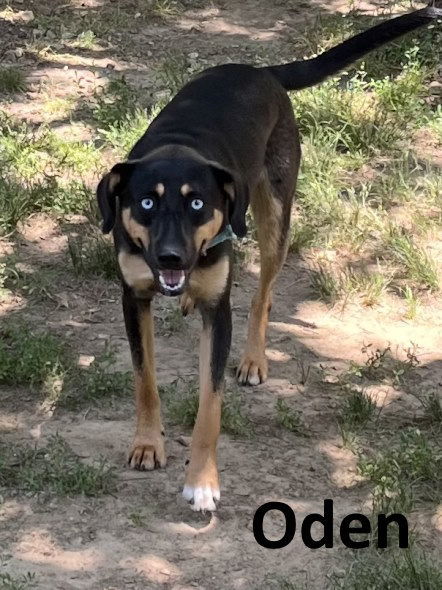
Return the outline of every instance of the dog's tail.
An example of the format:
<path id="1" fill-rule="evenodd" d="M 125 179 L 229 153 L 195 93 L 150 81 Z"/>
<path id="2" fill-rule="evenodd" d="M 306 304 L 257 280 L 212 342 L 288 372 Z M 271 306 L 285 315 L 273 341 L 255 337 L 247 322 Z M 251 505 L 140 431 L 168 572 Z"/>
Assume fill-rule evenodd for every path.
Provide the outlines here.
<path id="1" fill-rule="evenodd" d="M 405 34 L 425 25 L 433 19 L 442 17 L 442 0 L 435 0 L 424 8 L 389 20 L 373 27 L 349 39 L 314 58 L 265 68 L 275 76 L 286 90 L 296 90 L 315 85 L 345 68 L 371 51 Z"/>

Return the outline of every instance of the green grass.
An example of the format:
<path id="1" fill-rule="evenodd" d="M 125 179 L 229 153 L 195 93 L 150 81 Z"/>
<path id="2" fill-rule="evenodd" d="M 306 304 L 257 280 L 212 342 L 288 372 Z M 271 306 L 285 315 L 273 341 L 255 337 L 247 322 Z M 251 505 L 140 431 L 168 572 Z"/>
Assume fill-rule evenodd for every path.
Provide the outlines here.
<path id="1" fill-rule="evenodd" d="M 361 390 L 353 388 L 345 392 L 345 395 L 343 405 L 338 420 L 341 425 L 341 428 L 352 429 L 356 429 L 362 426 L 372 419 L 377 412 L 377 404 Z"/>
<path id="2" fill-rule="evenodd" d="M 440 38 L 440 31 L 431 29 L 403 40 L 371 55 L 367 62 L 350 68 L 348 74 L 328 81 L 320 86 L 293 93 L 292 102 L 299 123 L 303 145 L 303 152 L 290 249 L 309 260 L 312 289 L 315 295 L 329 303 L 358 299 L 365 305 L 377 305 L 385 294 L 402 292 L 407 286 L 415 292 L 421 289 L 437 290 L 439 286 L 438 266 L 421 244 L 428 238 L 434 239 L 442 222 L 442 203 L 440 197 L 440 171 L 414 147 L 416 130 L 424 128 L 437 140 L 441 117 L 436 98 L 429 100 L 428 83 L 436 74 L 439 52 L 434 50 L 434 41 Z M 311 28 L 297 46 L 307 54 L 320 52 L 354 33 L 367 27 L 374 19 L 353 13 L 345 17 L 333 15 Z M 397 211 L 407 219 L 406 230 L 398 224 L 392 236 L 391 209 Z M 376 271 L 360 269 L 353 264 L 355 257 L 376 263 Z M 306 42 L 311 51 L 305 52 Z"/>
<path id="3" fill-rule="evenodd" d="M 403 350 L 407 358 L 398 358 L 392 355 L 390 346 L 382 348 L 375 348 L 370 344 L 363 346 L 362 351 L 367 357 L 363 364 L 351 361 L 347 372 L 341 376 L 341 383 L 351 383 L 354 379 L 371 381 L 388 382 L 395 386 L 401 385 L 406 379 L 410 377 L 420 362 L 416 355 L 417 351 L 417 347 L 413 345 Z"/>
<path id="4" fill-rule="evenodd" d="M 224 393 L 221 420 L 221 430 L 226 433 L 243 438 L 247 438 L 253 436 L 254 432 L 253 424 L 250 420 L 244 413 L 244 402 L 242 396 L 236 391 Z"/>
<path id="5" fill-rule="evenodd" d="M 407 309 L 405 315 L 406 319 L 412 320 L 416 318 L 419 308 L 419 299 L 415 291 L 408 285 L 403 288 L 402 293 L 407 305 Z"/>
<path id="6" fill-rule="evenodd" d="M 170 305 L 166 305 L 161 308 L 161 312 L 157 317 L 158 328 L 160 333 L 165 336 L 182 332 L 186 329 L 186 321 L 182 313 L 181 309 L 174 304 Z"/>
<path id="7" fill-rule="evenodd" d="M 23 71 L 18 68 L 9 66 L 0 68 L 0 93 L 11 94 L 25 91 L 26 87 L 25 75 L 24 75 Z"/>
<path id="8" fill-rule="evenodd" d="M 43 211 L 60 214 L 85 212 L 93 196 L 91 191 L 81 177 L 97 170 L 100 162 L 101 154 L 90 142 L 73 142 L 62 140 L 53 132 L 43 127 L 36 129 L 24 123 L 20 123 L 0 113 L 0 164 L 2 168 L 2 176 L 0 180 L 0 233 L 7 233 L 14 230 L 18 222 L 26 218 L 32 213 Z"/>
<path id="9" fill-rule="evenodd" d="M 176 52 L 169 52 L 164 58 L 159 68 L 158 67 L 157 77 L 159 84 L 168 90 L 173 97 L 189 80 L 191 76 L 190 72 L 188 71 L 189 65 L 187 58 L 182 53 Z"/>
<path id="10" fill-rule="evenodd" d="M 111 370 L 115 360 L 115 356 L 112 350 L 108 350 L 94 361 L 88 368 L 71 368 L 66 378 L 66 384 L 57 400 L 57 405 L 63 407 L 73 410 L 89 405 L 103 404 L 104 402 L 114 400 L 115 398 L 124 399 L 132 399 L 133 382 L 131 372 L 117 371 Z"/>
<path id="11" fill-rule="evenodd" d="M 160 388 L 160 395 L 165 405 L 167 417 L 174 423 L 189 427 L 193 427 L 197 415 L 199 403 L 199 397 L 198 388 L 195 383 L 188 384 L 184 389 L 175 381 L 168 385 Z M 221 430 L 229 434 L 245 438 L 249 437 L 253 435 L 253 425 L 243 411 L 243 404 L 241 396 L 238 392 L 229 392 L 224 395 L 223 399 L 221 421 Z"/>
<path id="12" fill-rule="evenodd" d="M 438 445 L 429 439 L 427 435 L 415 428 L 408 428 L 395 437 L 385 449 L 374 454 L 363 454 L 359 457 L 358 466 L 359 473 L 374 484 L 373 497 L 373 508 L 379 512 L 408 512 L 419 501 L 439 502 L 441 498 L 442 464 L 442 457 Z"/>
<path id="13" fill-rule="evenodd" d="M 66 362 L 67 354 L 65 345 L 56 337 L 48 333 L 33 331 L 29 325 L 20 323 L 15 325 L 3 325 L 0 331 L 0 382 L 9 385 L 42 385 L 54 372 L 61 371 Z"/>
<path id="14" fill-rule="evenodd" d="M 132 393 L 132 377 L 130 372 L 114 371 L 115 353 L 109 348 L 85 369 L 77 366 L 67 343 L 59 337 L 46 332 L 33 331 L 23 322 L 3 326 L 0 332 L 0 383 L 15 386 L 35 386 L 45 397 L 46 401 L 61 408 L 74 409 L 119 398 L 130 398 Z"/>
<path id="15" fill-rule="evenodd" d="M 118 274 L 115 250 L 112 241 L 106 237 L 96 232 L 87 234 L 79 234 L 75 236 L 69 236 L 68 241 L 68 252 L 70 261 L 77 276 L 89 277 L 93 277 L 97 276 L 112 280 L 117 278 Z"/>
<path id="16" fill-rule="evenodd" d="M 436 388 L 428 390 L 423 390 L 420 383 L 416 389 L 409 391 L 420 403 L 424 412 L 425 421 L 429 424 L 439 426 L 442 424 L 442 395 Z"/>
<path id="17" fill-rule="evenodd" d="M 299 411 L 291 408 L 284 399 L 280 398 L 276 401 L 275 407 L 277 420 L 282 427 L 300 436 L 307 436 L 307 431 L 302 419 L 302 413 Z"/>
<path id="18" fill-rule="evenodd" d="M 53 293 L 54 283 L 57 279 L 59 285 L 60 280 L 58 270 L 55 266 L 45 266 L 41 265 L 36 268 L 27 265 L 19 260 L 16 256 L 12 255 L 4 258 L 0 265 L 0 295 L 2 288 L 4 293 L 12 293 L 19 294 L 34 302 L 43 302 L 54 301 Z"/>
<path id="19" fill-rule="evenodd" d="M 435 262 L 424 248 L 418 246 L 412 236 L 408 234 L 402 229 L 396 226 L 391 225 L 387 236 L 384 243 L 385 244 L 386 252 L 401 268 L 405 277 L 420 287 L 435 291 L 439 289 L 439 280 L 437 267 Z"/>
<path id="20" fill-rule="evenodd" d="M 82 49 L 92 49 L 96 46 L 97 40 L 96 34 L 91 30 L 87 30 L 78 34 L 75 41 L 72 42 L 72 46 Z"/>
<path id="21" fill-rule="evenodd" d="M 13 576 L 7 573 L 0 573 L 0 590 L 30 590 L 36 587 L 35 574 L 29 572 L 23 575 L 17 576 Z"/>
<path id="22" fill-rule="evenodd" d="M 408 549 L 388 550 L 384 551 L 364 550 L 354 558 L 353 562 L 346 569 L 345 573 L 335 574 L 330 575 L 330 590 L 433 590 L 442 586 L 442 569 L 436 557 L 420 549 L 410 548 Z"/>
<path id="23" fill-rule="evenodd" d="M 43 492 L 48 495 L 67 496 L 77 495 L 96 496 L 113 492 L 116 487 L 114 468 L 103 459 L 92 465 L 84 464 L 64 440 L 58 434 L 50 437 L 45 446 L 40 448 L 27 446 L 0 448 L 0 455 L 0 485 L 6 488 L 36 494 Z"/>
<path id="24" fill-rule="evenodd" d="M 373 272 L 356 270 L 349 267 L 340 272 L 337 268 L 330 263 L 317 263 L 315 268 L 311 269 L 308 273 L 312 290 L 316 297 L 328 303 L 335 303 L 339 300 L 348 299 L 349 297 L 358 298 L 364 306 L 370 307 L 379 303 L 382 297 L 387 291 L 392 279 L 388 274 L 384 274 L 378 270 Z"/>

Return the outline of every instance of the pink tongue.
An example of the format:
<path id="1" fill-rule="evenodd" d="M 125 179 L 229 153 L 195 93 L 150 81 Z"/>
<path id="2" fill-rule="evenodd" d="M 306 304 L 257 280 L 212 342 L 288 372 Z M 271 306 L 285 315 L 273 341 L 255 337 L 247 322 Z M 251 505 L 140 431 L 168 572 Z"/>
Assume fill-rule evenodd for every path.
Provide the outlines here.
<path id="1" fill-rule="evenodd" d="M 179 283 L 182 276 L 183 271 L 179 270 L 163 270 L 162 273 L 164 280 L 169 286 L 173 286 Z"/>

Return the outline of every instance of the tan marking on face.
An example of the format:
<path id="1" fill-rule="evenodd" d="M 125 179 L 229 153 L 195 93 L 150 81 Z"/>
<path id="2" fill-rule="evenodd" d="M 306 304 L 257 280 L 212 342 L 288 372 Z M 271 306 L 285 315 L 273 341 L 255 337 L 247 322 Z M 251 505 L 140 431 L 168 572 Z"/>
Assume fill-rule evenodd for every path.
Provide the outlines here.
<path id="1" fill-rule="evenodd" d="M 203 225 L 198 227 L 196 231 L 194 236 L 195 246 L 198 252 L 199 252 L 204 242 L 207 244 L 212 238 L 216 236 L 220 229 L 223 221 L 223 214 L 219 209 L 214 209 L 214 214 L 212 218 L 208 222 Z"/>
<path id="2" fill-rule="evenodd" d="M 155 190 L 160 197 L 164 195 L 165 189 L 165 188 L 163 183 L 159 183 L 155 186 Z"/>
<path id="3" fill-rule="evenodd" d="M 189 294 L 192 299 L 196 301 L 203 301 L 207 302 L 216 301 L 224 291 L 227 281 L 229 273 L 229 258 L 225 256 L 208 268 L 196 268 L 191 274 L 189 278 Z"/>
<path id="4" fill-rule="evenodd" d="M 136 221 L 132 216 L 130 208 L 126 208 L 122 210 L 122 221 L 125 228 L 129 235 L 132 239 L 138 246 L 140 241 L 144 247 L 147 248 L 149 244 L 149 233 L 147 228 L 141 224 Z"/>
<path id="5" fill-rule="evenodd" d="M 187 184 L 182 185 L 180 191 L 183 196 L 185 196 L 191 192 L 192 192 L 193 189 L 192 188 L 189 184 L 185 183 Z"/>
<path id="6" fill-rule="evenodd" d="M 136 291 L 144 292 L 152 288 L 154 283 L 154 278 L 151 269 L 140 255 L 136 255 L 123 251 L 121 251 L 118 256 L 118 263 L 123 277 L 126 283 Z"/>

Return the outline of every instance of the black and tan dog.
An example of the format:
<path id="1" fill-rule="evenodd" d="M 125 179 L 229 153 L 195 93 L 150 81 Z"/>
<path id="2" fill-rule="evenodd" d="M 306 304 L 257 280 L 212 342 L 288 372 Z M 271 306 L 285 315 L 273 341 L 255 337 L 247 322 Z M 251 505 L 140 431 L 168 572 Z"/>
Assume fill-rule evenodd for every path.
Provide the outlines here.
<path id="1" fill-rule="evenodd" d="M 439 3 L 384 22 L 313 59 L 278 66 L 258 68 L 246 65 L 229 64 L 208 69 L 187 84 L 161 112 L 131 151 L 127 161 L 115 165 L 99 184 L 97 194 L 105 232 L 113 231 L 123 289 L 123 309 L 135 373 L 137 424 L 135 438 L 128 458 L 132 468 L 149 470 L 166 464 L 163 428 L 156 382 L 151 301 L 156 292 L 182 297 L 183 312 L 194 305 L 201 311 L 203 325 L 200 352 L 200 398 L 183 494 L 195 510 L 213 510 L 220 497 L 216 452 L 219 432 L 224 371 L 231 341 L 231 319 L 230 298 L 232 254 L 231 229 L 238 237 L 246 234 L 245 214 L 250 203 L 256 224 L 261 260 L 259 287 L 252 303 L 246 347 L 237 371 L 239 383 L 256 385 L 266 379 L 265 337 L 273 283 L 286 255 L 290 215 L 300 159 L 300 142 L 291 104 L 286 91 L 314 85 L 342 69 L 375 48 L 423 25 L 442 14 Z"/>

